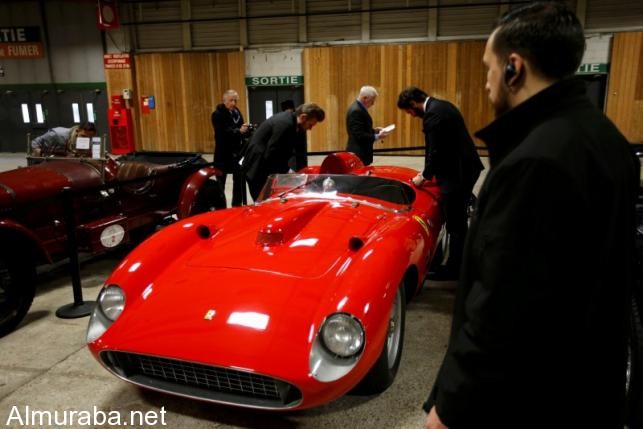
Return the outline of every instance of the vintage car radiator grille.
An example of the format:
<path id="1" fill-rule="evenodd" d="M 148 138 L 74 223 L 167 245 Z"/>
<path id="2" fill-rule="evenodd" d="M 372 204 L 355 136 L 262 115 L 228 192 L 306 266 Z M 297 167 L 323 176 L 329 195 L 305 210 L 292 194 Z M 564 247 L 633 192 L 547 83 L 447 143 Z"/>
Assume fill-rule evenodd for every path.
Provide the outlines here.
<path id="1" fill-rule="evenodd" d="M 269 377 L 253 373 L 183 361 L 129 353 L 109 351 L 101 353 L 101 359 L 110 369 L 120 376 L 135 383 L 155 389 L 206 400 L 264 408 L 290 408 L 296 406 L 301 400 L 301 392 L 294 386 L 282 381 Z"/>

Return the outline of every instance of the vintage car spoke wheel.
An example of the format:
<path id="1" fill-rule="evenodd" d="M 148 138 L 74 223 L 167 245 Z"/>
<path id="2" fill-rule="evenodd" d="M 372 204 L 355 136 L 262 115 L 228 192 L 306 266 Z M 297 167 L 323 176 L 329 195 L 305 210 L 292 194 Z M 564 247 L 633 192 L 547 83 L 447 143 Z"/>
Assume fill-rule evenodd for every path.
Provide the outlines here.
<path id="1" fill-rule="evenodd" d="M 398 354 L 401 353 L 401 348 L 399 345 L 402 333 L 402 325 L 400 322 L 402 311 L 402 304 L 399 289 L 393 304 L 389 321 L 388 335 L 386 347 L 388 354 L 387 358 L 390 370 L 397 360 Z"/>
<path id="2" fill-rule="evenodd" d="M 404 281 L 399 286 L 392 306 L 389 318 L 387 330 L 387 337 L 382 351 L 378 359 L 371 369 L 360 383 L 355 389 L 356 393 L 365 394 L 375 394 L 383 392 L 391 385 L 394 380 L 398 370 L 402 354 L 404 334 L 405 310 L 405 294 Z"/>
<path id="3" fill-rule="evenodd" d="M 643 329 L 640 311 L 635 300 L 632 300 L 632 306 L 631 325 L 628 343 L 628 350 L 626 374 L 626 422 L 630 428 L 639 427 L 643 427 Z"/>
<path id="4" fill-rule="evenodd" d="M 32 303 L 35 293 L 35 268 L 27 262 L 19 258 L 26 255 L 18 255 L 18 257 L 0 254 L 0 337 L 5 335 L 13 330 L 25 316 Z"/>

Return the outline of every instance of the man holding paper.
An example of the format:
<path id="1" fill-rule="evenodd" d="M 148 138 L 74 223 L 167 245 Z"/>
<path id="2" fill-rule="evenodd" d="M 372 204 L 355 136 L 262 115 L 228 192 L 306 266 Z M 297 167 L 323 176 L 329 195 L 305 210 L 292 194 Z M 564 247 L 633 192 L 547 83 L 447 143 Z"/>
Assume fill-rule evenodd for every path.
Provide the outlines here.
<path id="1" fill-rule="evenodd" d="M 355 153 L 362 161 L 366 165 L 370 165 L 373 161 L 373 145 L 375 141 L 383 138 L 394 129 L 394 125 L 387 127 L 383 129 L 379 127 L 373 129 L 373 122 L 368 110 L 375 102 L 378 94 L 375 88 L 371 86 L 363 86 L 360 90 L 358 97 L 350 106 L 347 112 L 346 119 L 346 123 L 348 136 L 347 151 Z"/>
<path id="2" fill-rule="evenodd" d="M 397 104 L 399 108 L 413 117 L 417 117 L 423 120 L 423 131 L 425 135 L 425 168 L 412 181 L 415 186 L 421 186 L 426 181 L 435 178 L 441 190 L 447 230 L 449 234 L 449 255 L 446 264 L 430 277 L 437 280 L 456 280 L 459 275 L 465 237 L 468 229 L 466 208 L 474 185 L 483 167 L 461 113 L 454 105 L 447 101 L 428 96 L 425 92 L 416 87 L 409 87 L 400 93 Z"/>
<path id="3" fill-rule="evenodd" d="M 90 122 L 86 122 L 70 128 L 58 127 L 49 130 L 45 133 L 31 141 L 32 155 L 37 156 L 57 155 L 62 156 L 73 156 L 76 152 L 76 141 L 78 137 L 84 137 L 89 138 L 94 137 L 97 133 L 95 125 Z"/>

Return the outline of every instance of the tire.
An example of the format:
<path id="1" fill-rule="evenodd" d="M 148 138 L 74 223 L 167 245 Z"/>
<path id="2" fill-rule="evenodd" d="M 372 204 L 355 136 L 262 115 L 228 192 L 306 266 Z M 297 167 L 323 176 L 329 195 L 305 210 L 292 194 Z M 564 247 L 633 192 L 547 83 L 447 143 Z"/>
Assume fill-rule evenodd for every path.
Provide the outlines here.
<path id="1" fill-rule="evenodd" d="M 35 267 L 27 257 L 24 252 L 18 252 L 14 254 L 0 253 L 0 337 L 12 332 L 22 320 L 28 311 L 33 301 L 35 293 L 36 277 L 36 272 Z"/>
<path id="2" fill-rule="evenodd" d="M 374 394 L 378 394 L 386 390 L 393 382 L 399 368 L 403 348 L 406 305 L 404 281 L 399 286 L 391 310 L 388 325 L 388 332 L 383 349 L 378 359 L 361 382 L 359 384 L 356 389 L 357 393 L 369 395 Z"/>
<path id="3" fill-rule="evenodd" d="M 630 335 L 628 341 L 628 356 L 626 378 L 626 422 L 629 428 L 643 428 L 643 329 L 641 315 L 637 302 L 633 299 L 630 329 Z"/>
<path id="4" fill-rule="evenodd" d="M 195 205 L 190 214 L 193 215 L 210 211 L 224 209 L 227 207 L 226 197 L 218 182 L 213 180 L 206 180 L 197 195 Z"/>

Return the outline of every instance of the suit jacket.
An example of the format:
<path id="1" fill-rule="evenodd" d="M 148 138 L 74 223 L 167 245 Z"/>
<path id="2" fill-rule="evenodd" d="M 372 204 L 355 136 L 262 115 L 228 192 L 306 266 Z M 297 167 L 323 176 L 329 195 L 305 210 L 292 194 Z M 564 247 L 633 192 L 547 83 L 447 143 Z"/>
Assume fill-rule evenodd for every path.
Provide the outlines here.
<path id="1" fill-rule="evenodd" d="M 373 161 L 373 145 L 375 141 L 375 132 L 372 119 L 366 108 L 356 99 L 349 107 L 346 116 L 346 124 L 348 135 L 348 141 L 346 150 L 355 153 L 362 161 L 366 165 L 370 165 Z"/>
<path id="2" fill-rule="evenodd" d="M 239 110 L 235 108 L 237 115 L 233 115 L 223 104 L 219 104 L 211 116 L 211 120 L 215 135 L 214 164 L 226 172 L 232 172 L 238 169 L 239 156 L 242 146 L 242 141 L 243 137 L 240 133 L 240 129 L 244 122 L 244 118 Z"/>
<path id="3" fill-rule="evenodd" d="M 635 207 L 638 185 L 638 161 L 633 159 L 628 143 L 613 124 L 587 99 L 583 82 L 561 81 L 531 97 L 476 134 L 488 145 L 491 167 L 482 189 L 466 242 L 449 344 L 431 396 L 424 409 L 435 405 L 441 419 L 449 428 L 532 428 L 553 427 L 596 428 L 623 428 L 624 382 L 628 318 L 635 275 Z"/>
<path id="4" fill-rule="evenodd" d="M 446 193 L 458 190 L 470 192 L 483 167 L 460 111 L 450 102 L 431 97 L 427 103 L 423 119 L 423 131 L 425 135 L 425 167 L 422 174 L 427 180 L 435 176 L 442 192 Z"/>
<path id="5" fill-rule="evenodd" d="M 294 155 L 303 156 L 300 152 L 306 148 L 306 132 L 298 130 L 295 112 L 281 112 L 271 117 L 262 123 L 254 133 L 244 158 L 243 167 L 249 180 L 256 180 L 260 178 L 267 178 L 270 174 L 285 173 L 289 172 L 289 161 Z"/>

